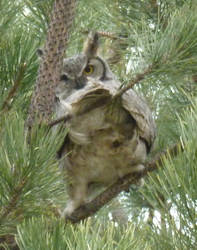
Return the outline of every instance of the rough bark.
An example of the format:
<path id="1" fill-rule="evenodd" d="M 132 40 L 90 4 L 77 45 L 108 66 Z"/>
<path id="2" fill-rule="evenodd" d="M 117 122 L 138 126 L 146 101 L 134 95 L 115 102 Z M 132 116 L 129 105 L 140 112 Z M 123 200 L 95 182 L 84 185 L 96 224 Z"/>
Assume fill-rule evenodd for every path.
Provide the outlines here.
<path id="1" fill-rule="evenodd" d="M 62 61 L 65 54 L 66 47 L 67 45 L 69 32 L 74 16 L 76 0 L 55 0 L 51 18 L 49 26 L 48 31 L 46 42 L 43 49 L 43 53 L 41 57 L 41 61 L 38 75 L 34 92 L 32 97 L 31 104 L 29 110 L 29 114 L 27 119 L 26 124 L 29 128 L 31 128 L 36 118 L 38 122 L 44 121 L 45 122 L 49 122 L 52 114 L 54 105 L 55 97 L 55 88 L 59 80 L 61 70 L 62 66 Z"/>

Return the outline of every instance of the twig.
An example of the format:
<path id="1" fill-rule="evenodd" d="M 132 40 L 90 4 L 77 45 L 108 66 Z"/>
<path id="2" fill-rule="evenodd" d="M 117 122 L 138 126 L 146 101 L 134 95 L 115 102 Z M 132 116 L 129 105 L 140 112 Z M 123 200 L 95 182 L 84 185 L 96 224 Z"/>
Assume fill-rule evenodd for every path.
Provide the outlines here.
<path id="1" fill-rule="evenodd" d="M 100 36 L 108 38 L 113 40 L 122 39 L 126 39 L 123 37 L 117 36 L 113 33 L 104 31 L 96 31 L 96 33 Z M 90 31 L 89 30 L 85 30 L 83 31 L 82 32 L 82 33 L 87 34 L 89 34 Z"/>
<path id="2" fill-rule="evenodd" d="M 58 123 L 65 122 L 66 122 L 72 118 L 72 116 L 68 114 L 68 115 L 63 116 L 57 119 L 50 122 L 50 124 L 49 122 L 47 126 L 50 128 L 58 124 Z"/>
<path id="3" fill-rule="evenodd" d="M 76 223 L 92 215 L 97 212 L 100 208 L 106 204 L 119 194 L 121 191 L 128 190 L 131 184 L 135 184 L 139 179 L 145 176 L 149 173 L 159 168 L 157 167 L 161 165 L 162 165 L 162 160 L 163 158 L 169 156 L 167 155 L 175 156 L 180 152 L 184 150 L 184 148 L 178 143 L 179 144 L 175 144 L 165 151 L 157 154 L 156 155 L 153 159 L 146 164 L 146 168 L 142 172 L 138 173 L 130 174 L 119 180 L 109 187 L 103 192 L 90 202 L 80 207 L 73 212 L 72 215 L 66 217 L 66 222 L 69 221 L 73 223 Z"/>
<path id="4" fill-rule="evenodd" d="M 114 95 L 113 99 L 117 99 L 117 98 L 122 96 L 127 90 L 131 89 L 134 85 L 142 80 L 149 74 L 153 71 L 153 67 L 152 65 L 150 66 L 142 73 L 137 74 L 135 78 L 130 81 L 130 83 L 129 83 L 121 89 Z"/>
<path id="5" fill-rule="evenodd" d="M 168 155 L 175 157 L 175 156 L 179 154 L 179 153 L 184 151 L 184 146 L 180 143 L 176 143 L 178 144 L 175 144 L 170 147 L 166 150 L 162 152 L 157 153 L 149 162 L 147 162 L 146 166 L 147 172 L 151 172 L 159 168 L 157 167 L 163 164 L 163 162 L 162 161 L 164 157 L 168 157 Z"/>
<path id="6" fill-rule="evenodd" d="M 12 88 L 10 90 L 7 97 L 3 103 L 2 107 L 2 111 L 8 110 L 9 108 L 9 103 L 10 101 L 14 96 L 20 85 L 22 78 L 23 78 L 26 67 L 26 63 L 22 63 L 24 64 L 20 65 L 19 72 L 17 77 Z"/>

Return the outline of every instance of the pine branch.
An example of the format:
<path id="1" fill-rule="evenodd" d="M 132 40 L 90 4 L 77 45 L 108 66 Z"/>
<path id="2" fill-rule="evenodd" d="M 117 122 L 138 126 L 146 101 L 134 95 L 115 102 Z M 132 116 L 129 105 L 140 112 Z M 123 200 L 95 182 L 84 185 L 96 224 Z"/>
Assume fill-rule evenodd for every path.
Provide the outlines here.
<path id="1" fill-rule="evenodd" d="M 48 31 L 46 42 L 44 46 L 43 53 L 40 66 L 36 84 L 31 103 L 29 110 L 29 115 L 27 119 L 26 124 L 30 129 L 34 122 L 36 115 L 39 122 L 44 121 L 48 121 L 51 116 L 53 109 L 55 98 L 55 87 L 59 81 L 63 58 L 64 56 L 68 40 L 68 33 L 72 24 L 74 18 L 75 6 L 76 0 L 55 0 L 52 15 Z"/>
<path id="2" fill-rule="evenodd" d="M 8 235 L 1 236 L 0 239 L 0 250 L 2 250 L 9 249 L 6 247 L 3 246 L 9 246 L 9 248 L 11 250 L 20 250 L 16 243 L 15 236 L 10 234 L 6 234 Z"/>
<path id="3" fill-rule="evenodd" d="M 143 80 L 147 75 L 153 72 L 153 66 L 150 66 L 142 73 L 137 74 L 135 78 L 130 81 L 130 83 L 129 83 L 121 89 L 114 95 L 113 99 L 116 99 L 122 96 L 126 91 L 130 89 L 136 84 Z"/>
<path id="4" fill-rule="evenodd" d="M 146 168 L 142 171 L 143 172 L 130 174 L 120 179 L 95 198 L 95 199 L 88 203 L 80 207 L 73 212 L 72 215 L 66 217 L 66 222 L 69 221 L 73 223 L 77 223 L 82 220 L 96 213 L 99 209 L 105 205 L 115 197 L 121 192 L 125 190 L 128 190 L 131 184 L 135 184 L 139 179 L 146 176 L 151 172 L 158 169 L 158 167 L 162 165 L 162 161 L 164 157 L 168 157 L 169 155 L 175 157 L 176 155 L 184 150 L 183 146 L 179 143 L 173 145 L 163 152 L 161 152 L 155 155 L 155 157 L 146 164 Z"/>
<path id="5" fill-rule="evenodd" d="M 18 185 L 15 189 L 14 192 L 13 196 L 11 198 L 9 203 L 4 209 L 3 214 L 0 215 L 0 223 L 1 225 L 1 221 L 6 220 L 7 216 L 14 210 L 16 209 L 17 203 L 19 198 L 21 194 L 21 192 L 26 184 L 27 180 L 25 179 L 23 179 Z"/>
<path id="6" fill-rule="evenodd" d="M 18 76 L 15 81 L 13 86 L 10 90 L 7 97 L 3 103 L 2 108 L 1 108 L 3 113 L 3 111 L 7 111 L 10 107 L 10 101 L 15 95 L 21 83 L 21 81 L 23 78 L 26 67 L 26 63 L 25 63 L 20 66 Z"/>

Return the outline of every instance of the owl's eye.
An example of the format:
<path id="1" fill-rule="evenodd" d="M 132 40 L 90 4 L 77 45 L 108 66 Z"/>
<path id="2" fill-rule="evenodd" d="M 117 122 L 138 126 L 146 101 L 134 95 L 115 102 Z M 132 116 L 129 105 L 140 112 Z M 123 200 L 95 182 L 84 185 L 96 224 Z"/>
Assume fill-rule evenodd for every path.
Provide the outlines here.
<path id="1" fill-rule="evenodd" d="M 94 66 L 92 65 L 87 65 L 85 69 L 84 70 L 84 74 L 87 75 L 91 75 L 94 71 Z"/>

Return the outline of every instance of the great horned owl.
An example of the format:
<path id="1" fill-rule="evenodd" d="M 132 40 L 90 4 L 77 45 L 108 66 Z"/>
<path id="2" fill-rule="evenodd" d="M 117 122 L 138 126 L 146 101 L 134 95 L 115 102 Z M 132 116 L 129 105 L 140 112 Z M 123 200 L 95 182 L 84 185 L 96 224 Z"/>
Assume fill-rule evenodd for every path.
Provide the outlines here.
<path id="1" fill-rule="evenodd" d="M 70 200 L 63 214 L 71 214 L 74 210 L 87 201 L 94 189 L 92 188 L 94 185 L 106 187 L 113 183 L 118 179 L 130 173 L 143 170 L 145 160 L 152 146 L 155 136 L 155 125 L 150 111 L 145 101 L 140 97 L 131 89 L 122 95 L 117 101 L 113 97 L 121 87 L 121 83 L 117 80 L 115 76 L 111 71 L 106 61 L 96 54 L 96 47 L 94 43 L 97 39 L 91 37 L 89 46 L 85 48 L 83 53 L 64 60 L 61 78 L 56 90 L 56 97 L 57 101 L 55 111 L 58 118 L 67 115 L 73 116 L 65 125 L 68 130 L 64 143 L 60 149 L 58 154 L 61 159 L 61 167 L 66 173 L 69 182 L 68 189 Z"/>

